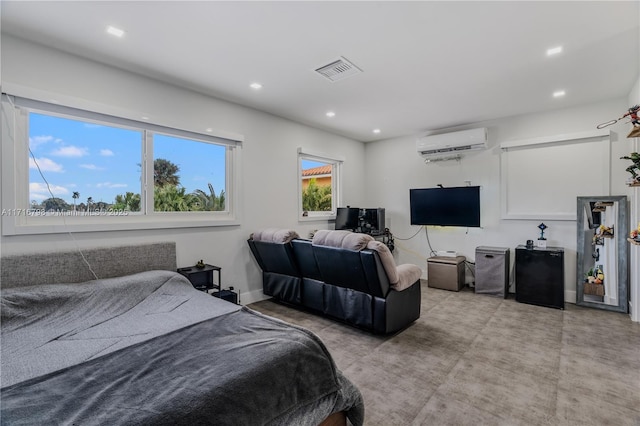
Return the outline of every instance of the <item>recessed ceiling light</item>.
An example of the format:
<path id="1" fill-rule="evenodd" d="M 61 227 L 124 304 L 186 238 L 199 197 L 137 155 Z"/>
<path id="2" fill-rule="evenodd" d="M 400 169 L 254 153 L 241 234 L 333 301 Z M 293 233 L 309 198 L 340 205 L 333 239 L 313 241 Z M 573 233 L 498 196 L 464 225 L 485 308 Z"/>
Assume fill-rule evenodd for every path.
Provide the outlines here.
<path id="1" fill-rule="evenodd" d="M 211 132 L 214 130 L 211 128 L 207 128 L 206 130 L 207 132 Z"/>
<path id="2" fill-rule="evenodd" d="M 125 33 L 125 31 L 119 28 L 112 26 L 108 26 L 106 30 L 107 32 L 108 33 L 117 37 L 123 37 Z"/>
<path id="3" fill-rule="evenodd" d="M 381 131 L 381 130 L 376 128 L 376 129 L 373 130 L 374 135 L 375 134 L 379 134 Z"/>
<path id="4" fill-rule="evenodd" d="M 566 92 L 563 90 L 558 90 L 560 91 L 556 91 L 553 93 L 553 97 L 561 97 L 565 96 Z"/>
<path id="5" fill-rule="evenodd" d="M 327 117 L 331 118 L 335 116 L 335 112 L 331 111 L 328 111 L 326 114 Z"/>
<path id="6" fill-rule="evenodd" d="M 262 88 L 262 84 L 255 82 L 250 84 L 250 87 L 255 90 L 258 90 Z"/>
<path id="7" fill-rule="evenodd" d="M 556 46 L 558 47 L 554 47 L 547 50 L 547 56 L 552 56 L 561 53 L 563 49 L 562 46 Z"/>
<path id="8" fill-rule="evenodd" d="M 149 117 L 147 116 L 142 116 L 141 119 L 145 120 L 149 120 Z"/>

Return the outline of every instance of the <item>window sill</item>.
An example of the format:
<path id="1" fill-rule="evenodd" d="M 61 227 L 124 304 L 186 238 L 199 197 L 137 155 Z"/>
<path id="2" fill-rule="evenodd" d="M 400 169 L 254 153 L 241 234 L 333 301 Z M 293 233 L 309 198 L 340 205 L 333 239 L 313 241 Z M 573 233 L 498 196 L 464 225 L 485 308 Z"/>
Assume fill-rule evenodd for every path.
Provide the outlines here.
<path id="1" fill-rule="evenodd" d="M 229 215 L 214 218 L 210 217 L 196 217 L 198 214 L 185 217 L 178 217 L 174 215 L 169 214 L 153 216 L 135 215 L 123 217 L 102 218 L 85 217 L 81 218 L 65 217 L 38 218 L 38 220 L 18 220 L 14 217 L 2 217 L 2 236 L 21 235 L 52 234 L 76 232 L 125 231 L 182 228 L 212 227 L 223 226 L 235 226 L 240 225 L 240 221 Z"/>
<path id="2" fill-rule="evenodd" d="M 321 215 L 303 216 L 299 216 L 298 221 L 301 222 L 328 221 L 335 220 L 336 217 L 335 214 L 330 214 L 326 215 Z"/>

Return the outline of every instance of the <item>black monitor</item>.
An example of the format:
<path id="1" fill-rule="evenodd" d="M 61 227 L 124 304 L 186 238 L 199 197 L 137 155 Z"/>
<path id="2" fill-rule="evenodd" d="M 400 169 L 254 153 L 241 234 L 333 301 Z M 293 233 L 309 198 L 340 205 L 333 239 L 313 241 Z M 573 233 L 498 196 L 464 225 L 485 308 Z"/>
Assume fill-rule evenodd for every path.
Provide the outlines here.
<path id="1" fill-rule="evenodd" d="M 364 208 L 362 215 L 361 232 L 373 235 L 380 235 L 384 234 L 385 226 L 385 208 Z"/>
<path id="2" fill-rule="evenodd" d="M 480 227 L 480 186 L 467 186 L 464 187 L 410 189 L 410 217 L 412 225 L 429 225 L 471 227 Z"/>
<path id="3" fill-rule="evenodd" d="M 344 207 L 338 207 L 336 213 L 335 230 L 356 230 L 359 226 L 360 208 Z"/>

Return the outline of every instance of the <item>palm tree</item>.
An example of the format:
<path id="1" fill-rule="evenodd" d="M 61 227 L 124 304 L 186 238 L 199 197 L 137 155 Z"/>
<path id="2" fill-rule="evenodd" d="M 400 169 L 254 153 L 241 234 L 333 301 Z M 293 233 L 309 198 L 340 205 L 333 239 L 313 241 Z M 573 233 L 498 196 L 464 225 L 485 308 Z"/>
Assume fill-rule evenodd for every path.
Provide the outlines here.
<path id="1" fill-rule="evenodd" d="M 223 190 L 221 190 L 220 194 L 218 197 L 218 210 L 222 211 L 225 210 L 225 200 L 226 202 L 225 191 Z"/>
<path id="2" fill-rule="evenodd" d="M 213 186 L 210 182 L 208 185 L 209 194 L 200 189 L 196 189 L 192 194 L 196 198 L 192 204 L 193 210 L 212 211 L 223 211 L 225 208 L 225 191 L 221 189 L 220 195 L 216 197 L 215 191 Z"/>
<path id="3" fill-rule="evenodd" d="M 208 185 L 209 191 L 209 195 L 200 189 L 196 189 L 192 194 L 198 199 L 199 203 L 199 210 L 208 211 L 213 211 L 218 210 L 219 204 L 218 198 L 216 197 L 214 188 L 210 182 Z"/>
<path id="4" fill-rule="evenodd" d="M 73 210 L 75 213 L 76 209 L 76 200 L 79 199 L 80 194 L 79 193 L 78 191 L 74 191 L 72 196 L 73 200 Z"/>
<path id="5" fill-rule="evenodd" d="M 179 187 L 172 185 L 167 185 L 162 187 L 158 186 L 154 186 L 154 211 L 160 212 L 191 211 L 195 200 L 196 202 L 198 198 L 191 194 L 186 194 L 186 189 L 183 187 Z"/>
<path id="6" fill-rule="evenodd" d="M 87 200 L 87 211 L 89 211 L 91 207 L 91 203 L 93 202 L 93 198 L 92 197 L 88 197 Z"/>

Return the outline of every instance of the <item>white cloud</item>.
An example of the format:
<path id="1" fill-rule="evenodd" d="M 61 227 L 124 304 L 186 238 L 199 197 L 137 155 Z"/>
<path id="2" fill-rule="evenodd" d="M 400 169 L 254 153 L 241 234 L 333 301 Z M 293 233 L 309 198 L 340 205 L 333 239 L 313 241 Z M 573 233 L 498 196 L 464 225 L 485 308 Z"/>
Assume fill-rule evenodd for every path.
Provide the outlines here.
<path id="1" fill-rule="evenodd" d="M 96 166 L 95 164 L 80 164 L 80 166 L 79 167 L 90 170 L 104 170 L 104 168 Z"/>
<path id="2" fill-rule="evenodd" d="M 40 145 L 50 142 L 54 140 L 54 137 L 50 135 L 41 135 L 39 136 L 30 137 L 29 140 L 29 147 L 33 150 L 37 149 Z"/>
<path id="3" fill-rule="evenodd" d="M 100 183 L 96 184 L 96 187 L 99 188 L 121 188 L 129 186 L 126 184 L 120 183 L 102 182 L 104 183 Z"/>
<path id="4" fill-rule="evenodd" d="M 108 149 L 101 149 L 100 151 L 100 155 L 103 156 L 113 156 L 115 155 L 114 152 Z"/>
<path id="5" fill-rule="evenodd" d="M 34 160 L 33 157 L 29 157 L 29 169 L 37 169 L 39 165 L 39 167 L 42 172 L 64 172 L 63 166 L 61 164 L 57 163 L 50 159 L 44 157 L 38 158 Z"/>
<path id="6" fill-rule="evenodd" d="M 57 149 L 50 153 L 54 156 L 69 157 L 81 157 L 89 154 L 87 148 L 82 148 L 74 146 L 65 146 Z"/>
<path id="7" fill-rule="evenodd" d="M 42 183 L 30 183 L 29 186 L 30 196 L 29 194 L 31 200 L 36 200 L 41 201 L 51 197 L 51 193 L 57 197 L 69 194 L 69 190 L 62 186 L 50 184 L 48 189 L 46 184 Z M 50 194 L 49 189 L 51 192 Z"/>

